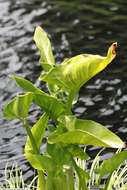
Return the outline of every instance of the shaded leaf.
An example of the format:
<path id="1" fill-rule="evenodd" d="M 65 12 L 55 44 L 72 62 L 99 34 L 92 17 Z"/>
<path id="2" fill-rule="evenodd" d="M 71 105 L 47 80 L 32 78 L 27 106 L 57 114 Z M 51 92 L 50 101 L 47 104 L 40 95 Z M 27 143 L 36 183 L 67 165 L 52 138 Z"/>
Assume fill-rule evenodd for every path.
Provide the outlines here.
<path id="1" fill-rule="evenodd" d="M 48 71 L 51 67 L 55 65 L 54 57 L 52 51 L 51 44 L 46 32 L 40 27 L 38 26 L 35 31 L 34 36 L 34 38 L 33 38 L 40 52 L 40 63 L 44 69 L 44 70 Z"/>
<path id="2" fill-rule="evenodd" d="M 90 177 L 88 172 L 79 167 L 76 163 L 74 159 L 73 161 L 73 167 L 74 167 L 79 179 L 79 185 L 78 189 L 81 190 L 88 190 L 87 183 Z"/>
<path id="3" fill-rule="evenodd" d="M 73 157 L 80 158 L 82 160 L 87 160 L 89 157 L 87 153 L 85 152 L 84 151 L 82 148 L 77 145 L 68 145 L 67 148 L 68 152 L 69 151 Z"/>
<path id="4" fill-rule="evenodd" d="M 70 165 L 70 159 L 71 161 L 70 156 L 70 155 L 66 149 L 66 148 L 63 147 L 59 144 L 47 144 L 47 151 L 50 156 L 51 156 L 54 161 L 55 164 L 59 166 L 62 166 L 66 164 L 66 165 Z"/>
<path id="5" fill-rule="evenodd" d="M 108 129 L 96 122 L 89 120 L 84 120 L 78 119 L 72 116 L 63 116 L 60 118 L 60 122 L 62 122 L 63 126 L 65 126 L 68 130 L 69 131 L 61 134 L 60 135 L 57 131 L 52 134 L 48 139 L 49 143 L 58 143 L 75 144 L 83 144 L 97 146 L 108 147 L 117 148 L 121 148 L 125 147 L 125 145 L 123 141 L 117 136 Z"/>
<path id="6" fill-rule="evenodd" d="M 27 93 L 23 95 L 19 95 L 12 100 L 4 107 L 4 111 L 3 112 L 5 117 L 9 119 L 23 119 L 27 117 L 30 105 L 31 105 L 33 98 L 33 94 L 31 93 Z"/>
<path id="7" fill-rule="evenodd" d="M 41 77 L 42 80 L 49 83 L 50 84 L 56 84 L 62 88 L 66 89 L 69 91 L 78 91 L 80 87 L 84 84 L 90 79 L 105 68 L 115 57 L 116 55 L 115 49 L 117 45 L 117 43 L 113 43 L 109 48 L 108 52 L 106 57 L 101 56 L 97 55 L 85 54 L 78 55 L 69 59 L 66 60 L 68 61 L 64 61 L 61 65 L 58 65 L 50 70 L 49 72 Z"/>
<path id="8" fill-rule="evenodd" d="M 79 185 L 81 190 L 89 190 L 86 184 L 87 184 L 87 182 L 89 178 L 89 173 L 83 170 L 82 168 L 78 167 L 77 166 L 79 180 Z"/>
<path id="9" fill-rule="evenodd" d="M 34 94 L 34 99 L 35 103 L 43 109 L 51 118 L 55 118 L 55 119 L 64 113 L 65 109 L 65 107 L 63 103 L 62 103 L 54 97 L 52 96 L 50 96 L 46 94 Z"/>

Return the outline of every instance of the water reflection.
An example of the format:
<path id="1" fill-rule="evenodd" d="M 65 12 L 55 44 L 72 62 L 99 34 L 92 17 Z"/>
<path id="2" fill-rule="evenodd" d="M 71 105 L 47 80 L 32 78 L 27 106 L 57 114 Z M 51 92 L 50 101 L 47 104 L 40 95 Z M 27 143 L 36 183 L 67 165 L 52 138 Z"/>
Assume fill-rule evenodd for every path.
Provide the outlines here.
<path id="1" fill-rule="evenodd" d="M 87 0 L 82 1 L 82 0 L 65 1 L 55 0 L 51 1 L 33 0 L 29 1 L 25 0 L 1 0 L 0 3 L 0 109 L 2 109 L 3 104 L 13 96 L 18 93 L 20 89 L 8 77 L 14 73 L 25 76 L 32 81 L 37 82 L 37 77 L 41 70 L 38 61 L 39 56 L 32 39 L 34 30 L 37 25 L 41 25 L 48 32 L 53 43 L 53 48 L 56 59 L 59 63 L 65 57 L 69 57 L 81 53 L 96 53 L 104 55 L 106 52 L 108 47 L 112 42 L 117 41 L 119 45 L 118 54 L 118 58 L 103 72 L 90 81 L 86 86 L 81 89 L 78 103 L 74 110 L 77 116 L 84 118 L 90 118 L 100 122 L 106 125 L 116 132 L 126 141 L 126 131 L 127 121 L 126 115 L 127 109 L 127 92 L 126 77 L 127 69 L 126 60 L 127 44 L 126 46 L 127 38 L 126 34 L 127 28 L 126 19 L 127 21 L 127 2 L 124 0 L 116 0 L 108 1 L 104 0 L 100 1 L 91 1 L 91 3 Z M 22 154 L 23 149 L 22 148 L 25 142 L 25 132 L 19 123 L 12 121 L 5 121 L 2 117 L 2 112 L 0 112 L 0 168 L 2 172 L 7 160 L 12 164 L 13 160 L 17 160 L 24 172 L 26 178 L 29 178 L 33 173 L 29 168 Z M 38 111 L 34 107 L 30 121 L 32 122 L 38 117 Z"/>

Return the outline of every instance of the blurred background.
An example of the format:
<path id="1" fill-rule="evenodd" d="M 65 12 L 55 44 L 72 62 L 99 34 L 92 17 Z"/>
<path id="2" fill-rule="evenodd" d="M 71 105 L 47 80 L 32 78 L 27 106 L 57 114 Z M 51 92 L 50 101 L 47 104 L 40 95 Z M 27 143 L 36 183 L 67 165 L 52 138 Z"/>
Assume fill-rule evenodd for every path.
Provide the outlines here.
<path id="1" fill-rule="evenodd" d="M 82 118 L 92 119 L 105 125 L 121 137 L 126 142 L 127 130 L 127 48 L 127 0 L 53 0 L 0 0 L 0 183 L 3 179 L 3 171 L 7 162 L 10 167 L 15 160 L 23 171 L 25 180 L 30 180 L 34 172 L 29 166 L 23 156 L 23 148 L 25 141 L 26 134 L 20 123 L 16 121 L 6 121 L 2 115 L 2 108 L 4 104 L 21 91 L 9 77 L 13 74 L 21 75 L 35 83 L 38 86 L 44 89 L 44 85 L 40 84 L 37 79 L 41 71 L 41 68 L 39 64 L 39 54 L 32 39 L 34 32 L 36 26 L 40 25 L 47 31 L 51 40 L 56 61 L 59 63 L 64 59 L 82 53 L 86 53 L 106 55 L 107 50 L 111 43 L 116 41 L 118 42 L 117 57 L 106 69 L 91 80 L 80 90 L 79 100 L 74 109 L 75 114 L 79 117 Z M 31 124 L 35 122 L 41 112 L 36 107 L 32 107 L 31 111 L 31 115 L 29 119 Z"/>

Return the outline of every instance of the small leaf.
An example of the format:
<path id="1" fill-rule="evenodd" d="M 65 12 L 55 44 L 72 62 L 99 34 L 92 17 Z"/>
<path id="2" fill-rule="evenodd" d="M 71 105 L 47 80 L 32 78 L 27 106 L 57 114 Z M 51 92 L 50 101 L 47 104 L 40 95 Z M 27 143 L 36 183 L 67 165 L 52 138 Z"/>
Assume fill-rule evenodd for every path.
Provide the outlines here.
<path id="1" fill-rule="evenodd" d="M 55 64 L 54 57 L 52 51 L 51 44 L 46 32 L 40 27 L 38 26 L 35 31 L 34 36 L 34 40 L 40 52 L 40 63 L 44 69 L 46 71 L 47 71 L 52 68 L 52 66 L 56 65 Z"/>
<path id="2" fill-rule="evenodd" d="M 66 60 L 68 61 L 64 61 L 61 65 L 58 65 L 50 70 L 50 71 L 41 77 L 40 78 L 44 81 L 49 83 L 50 84 L 55 84 L 62 88 L 63 88 L 69 91 L 75 91 L 77 92 L 82 85 L 83 85 L 90 79 L 105 68 L 115 57 L 116 55 L 115 49 L 117 45 L 117 43 L 113 43 L 109 48 L 108 52 L 106 57 L 101 56 L 97 55 L 85 54 L 78 55 L 69 59 Z"/>
<path id="3" fill-rule="evenodd" d="M 27 117 L 30 105 L 31 105 L 33 98 L 33 94 L 31 93 L 27 93 L 23 95 L 19 95 L 9 102 L 4 108 L 4 116 L 9 119 L 23 119 Z"/>
<path id="4" fill-rule="evenodd" d="M 28 152 L 30 153 L 26 153 L 25 156 L 29 161 L 33 168 L 38 169 L 36 170 L 41 170 L 45 171 L 44 170 L 48 171 L 52 171 L 54 168 L 54 164 L 52 160 L 49 156 L 37 154 L 35 154 Z"/>
<path id="5" fill-rule="evenodd" d="M 68 144 L 67 149 L 71 154 L 72 156 L 78 158 L 82 160 L 87 160 L 89 157 L 87 153 L 85 152 L 84 151 L 82 148 L 77 145 L 69 145 Z"/>
<path id="6" fill-rule="evenodd" d="M 48 117 L 47 114 L 43 114 L 40 118 L 35 124 L 32 128 L 31 131 L 35 141 L 38 149 L 40 149 L 41 144 L 42 142 L 42 140 L 44 136 L 45 130 L 47 126 L 48 121 Z M 32 147 L 29 137 L 27 137 L 27 139 L 25 147 L 25 153 L 30 152 L 31 152 L 35 153 Z"/>
<path id="7" fill-rule="evenodd" d="M 63 103 L 62 103 L 54 97 L 52 96 L 50 96 L 46 94 L 34 94 L 34 99 L 35 103 L 43 109 L 51 118 L 55 118 L 55 119 L 64 113 L 65 109 L 65 107 Z"/>
<path id="8" fill-rule="evenodd" d="M 38 88 L 33 85 L 31 81 L 30 83 L 30 81 L 18 76 L 13 76 L 12 79 L 14 79 L 19 86 L 24 90 L 30 92 L 41 93 L 45 93 L 42 91 Z"/>
<path id="9" fill-rule="evenodd" d="M 108 174 L 110 174 L 116 170 L 120 165 L 121 163 L 122 165 L 123 161 L 127 160 L 127 151 L 126 150 L 119 153 L 114 154 L 111 158 L 104 160 L 101 165 L 97 171 L 98 175 L 99 173 L 100 178 Z"/>
<path id="10" fill-rule="evenodd" d="M 83 144 L 97 146 L 108 147 L 117 148 L 121 148 L 125 147 L 125 145 L 123 141 L 117 136 L 109 130 L 100 124 L 90 120 L 84 120 L 78 119 L 73 116 L 63 116 L 58 120 L 63 124 L 61 125 L 65 126 L 68 130 L 69 131 L 61 134 L 57 133 L 57 129 L 51 136 L 49 136 L 48 142 L 51 143 L 56 143 L 75 144 Z"/>

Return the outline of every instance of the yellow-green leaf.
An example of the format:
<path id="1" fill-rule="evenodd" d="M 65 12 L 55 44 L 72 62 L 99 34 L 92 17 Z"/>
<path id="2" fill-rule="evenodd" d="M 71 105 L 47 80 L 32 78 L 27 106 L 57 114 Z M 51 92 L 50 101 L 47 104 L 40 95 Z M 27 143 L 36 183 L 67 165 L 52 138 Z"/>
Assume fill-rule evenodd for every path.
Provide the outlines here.
<path id="1" fill-rule="evenodd" d="M 52 51 L 51 44 L 47 34 L 42 28 L 38 26 L 35 31 L 34 36 L 34 38 L 33 38 L 40 52 L 40 63 L 44 69 L 46 71 L 47 71 L 54 65 L 55 65 L 54 57 Z"/>
<path id="2" fill-rule="evenodd" d="M 28 152 L 30 153 L 26 153 L 25 156 L 29 161 L 33 168 L 35 168 L 35 169 L 44 171 L 44 170 L 48 171 L 52 171 L 54 168 L 54 164 L 52 160 L 49 156 L 37 154 L 35 154 Z"/>
<path id="3" fill-rule="evenodd" d="M 75 144 L 84 144 L 89 145 L 106 147 L 119 148 L 123 148 L 125 147 L 125 143 L 116 135 L 108 129 L 102 125 L 96 122 L 89 120 L 84 120 L 78 119 L 73 116 L 62 116 L 60 119 L 60 123 L 68 129 L 68 131 L 66 132 L 61 133 L 60 135 L 56 129 L 56 132 L 52 133 L 48 140 L 49 143 L 56 143 Z"/>
<path id="4" fill-rule="evenodd" d="M 23 95 L 19 95 L 9 102 L 4 108 L 4 116 L 9 119 L 23 119 L 27 117 L 30 105 L 31 105 L 33 98 L 33 94 L 31 93 L 27 93 Z"/>
<path id="5" fill-rule="evenodd" d="M 50 96 L 47 94 L 34 94 L 34 99 L 35 103 L 43 109 L 50 117 L 55 119 L 57 118 L 64 113 L 65 109 L 65 107 L 63 103 L 56 98 L 52 96 Z"/>
<path id="6" fill-rule="evenodd" d="M 13 76 L 12 79 L 14 79 L 19 86 L 24 90 L 28 92 L 29 92 L 42 93 L 40 94 L 45 93 L 43 91 L 38 88 L 28 80 L 18 76 Z"/>
<path id="7" fill-rule="evenodd" d="M 37 147 L 39 151 L 42 141 L 42 140 L 44 136 L 45 131 L 47 126 L 48 121 L 48 117 L 47 114 L 44 113 L 40 118 L 34 125 L 31 130 L 32 134 L 37 146 Z M 28 136 L 27 139 L 25 147 L 25 153 L 31 152 L 35 153 L 37 152 L 34 152 L 33 148 L 31 144 L 30 139 Z"/>
<path id="8" fill-rule="evenodd" d="M 111 61 L 115 58 L 116 54 L 115 50 L 117 46 L 117 43 L 114 43 L 109 47 L 108 52 L 106 57 L 98 55 L 84 54 L 78 55 L 69 59 L 66 60 L 68 61 L 64 61 L 61 65 L 58 65 L 50 70 L 49 72 L 41 77 L 42 80 L 49 83 L 50 84 L 56 84 L 62 88 L 66 89 L 69 91 L 78 91 L 80 87 L 84 84 L 90 79 L 105 68 Z"/>
<path id="9" fill-rule="evenodd" d="M 115 153 L 112 157 L 107 159 L 103 161 L 101 165 L 97 170 L 98 174 L 99 174 L 100 178 L 104 176 L 105 175 L 110 174 L 116 170 L 120 165 L 121 164 L 126 160 L 127 160 L 127 151 L 125 151 L 127 150 L 123 151 L 119 153 Z"/>

